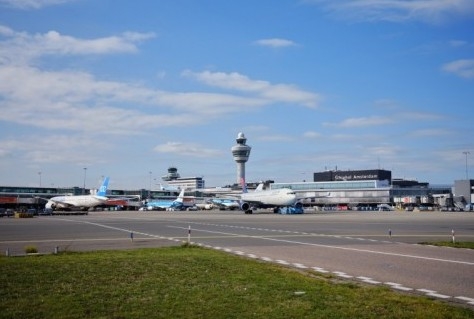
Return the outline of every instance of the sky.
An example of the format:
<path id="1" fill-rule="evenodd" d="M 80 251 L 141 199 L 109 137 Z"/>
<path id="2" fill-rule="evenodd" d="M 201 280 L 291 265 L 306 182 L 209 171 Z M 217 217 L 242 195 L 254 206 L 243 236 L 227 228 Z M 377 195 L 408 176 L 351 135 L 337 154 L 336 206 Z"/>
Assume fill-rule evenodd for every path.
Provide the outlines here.
<path id="1" fill-rule="evenodd" d="M 381 169 L 391 170 L 393 178 L 412 179 L 433 184 L 448 184 L 474 175 L 474 0 L 242 0 L 238 1 L 196 0 L 0 0 L 0 186 L 98 187 L 102 176 L 110 176 L 110 189 L 156 188 L 170 166 L 177 167 L 181 177 L 202 176 L 209 187 L 236 183 L 236 165 L 230 152 L 239 132 L 243 132 L 252 148 L 246 167 L 247 182 L 272 179 L 276 182 L 312 181 L 313 173 L 331 169 L 348 170 Z"/>

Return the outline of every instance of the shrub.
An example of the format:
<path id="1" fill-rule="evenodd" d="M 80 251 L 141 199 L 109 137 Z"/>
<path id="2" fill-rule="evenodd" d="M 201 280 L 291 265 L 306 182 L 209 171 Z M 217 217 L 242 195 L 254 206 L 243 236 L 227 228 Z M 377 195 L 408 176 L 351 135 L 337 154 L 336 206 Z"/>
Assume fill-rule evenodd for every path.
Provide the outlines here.
<path id="1" fill-rule="evenodd" d="M 36 246 L 26 246 L 25 249 L 25 253 L 30 254 L 39 252 L 38 251 L 38 250 Z"/>

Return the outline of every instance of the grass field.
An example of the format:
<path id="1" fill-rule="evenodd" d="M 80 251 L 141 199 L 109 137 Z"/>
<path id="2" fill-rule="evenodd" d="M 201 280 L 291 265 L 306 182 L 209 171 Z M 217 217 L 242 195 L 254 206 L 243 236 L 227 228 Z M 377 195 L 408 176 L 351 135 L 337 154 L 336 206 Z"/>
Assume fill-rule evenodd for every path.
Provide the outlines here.
<path id="1" fill-rule="evenodd" d="M 443 246 L 448 247 L 459 248 L 474 249 L 474 242 L 459 242 L 446 241 L 442 242 L 421 242 L 420 244 L 426 245 Z"/>
<path id="2" fill-rule="evenodd" d="M 347 282 L 308 271 L 302 272 L 267 263 L 247 259 L 208 249 L 184 246 L 153 249 L 146 249 L 123 251 L 107 251 L 19 257 L 0 257 L 0 278 L 1 282 L 0 299 L 0 318 L 239 318 L 444 318 L 474 318 L 474 311 L 423 297 L 396 293 L 384 287 L 368 286 Z"/>

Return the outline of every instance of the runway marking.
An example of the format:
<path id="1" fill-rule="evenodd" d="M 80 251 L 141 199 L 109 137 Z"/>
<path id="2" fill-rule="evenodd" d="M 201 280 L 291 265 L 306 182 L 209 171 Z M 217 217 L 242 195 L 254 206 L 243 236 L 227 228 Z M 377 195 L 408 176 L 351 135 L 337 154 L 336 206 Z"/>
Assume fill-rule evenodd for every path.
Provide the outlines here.
<path id="1" fill-rule="evenodd" d="M 402 285 L 397 283 L 389 282 L 385 282 L 385 284 L 390 286 L 394 289 L 405 291 L 411 291 L 415 290 L 413 288 L 405 287 Z"/>
<path id="2" fill-rule="evenodd" d="M 318 272 L 323 273 L 328 273 L 330 272 L 322 268 L 318 267 L 312 267 L 312 269 Z"/>
<path id="3" fill-rule="evenodd" d="M 360 281 L 362 281 L 366 283 L 375 284 L 373 285 L 381 284 L 381 282 L 373 280 L 372 278 L 363 276 L 359 276 L 355 278 L 362 280 Z"/>
<path id="4" fill-rule="evenodd" d="M 223 232 L 217 232 L 206 230 L 197 230 L 200 231 L 214 233 L 218 233 L 229 236 L 256 238 L 266 240 L 292 243 L 304 245 L 314 246 L 364 252 L 379 254 L 421 259 L 473 265 L 474 263 L 433 258 L 418 256 L 399 254 L 380 252 L 368 250 L 350 248 L 317 244 L 271 238 L 264 236 L 252 236 L 236 234 L 230 234 Z M 260 257 L 254 254 L 240 251 L 235 251 L 231 249 L 191 242 L 191 243 L 208 248 L 236 254 L 242 256 L 246 256 L 255 259 L 260 259 L 267 262 L 275 262 L 282 265 L 305 269 L 310 268 L 300 263 L 291 263 L 284 260 L 273 260 L 268 257 Z M 165 239 L 180 242 L 185 242 L 184 240 L 180 240 L 173 237 L 166 237 L 115 227 L 97 223 L 81 221 L 83 223 L 94 225 L 100 227 L 117 230 L 125 232 L 131 232 L 156 239 Z M 435 291 L 427 289 L 416 289 L 419 293 L 424 293 L 428 296 L 441 299 L 448 299 L 453 297 L 447 295 L 439 294 Z M 414 291 L 415 289 L 392 282 L 386 282 L 383 284 L 390 286 L 392 289 L 406 291 Z M 380 284 L 380 282 L 376 281 L 369 277 L 359 276 L 355 278 L 364 282 L 372 284 Z M 462 296 L 461 295 L 453 298 L 461 300 L 470 305 L 474 305 L 474 298 Z M 334 271 L 333 273 L 340 277 L 349 279 L 354 277 L 342 272 Z M 72 241 L 118 240 L 116 239 L 106 238 L 108 239 L 72 239 Z M 323 273 L 329 273 L 331 272 L 319 267 L 311 267 L 311 269 Z M 173 228 L 188 229 L 187 227 L 167 226 Z M 58 240 L 43 240 L 42 242 L 60 241 Z M 67 221 L 78 222 L 74 220 L 62 219 Z M 30 241 L 16 241 L 19 242 L 32 242 Z M 124 238 L 118 238 L 121 240 L 127 240 Z"/>
<path id="5" fill-rule="evenodd" d="M 368 253 L 390 256 L 410 258 L 424 260 L 444 262 L 474 266 L 474 262 L 470 262 L 437 258 L 420 256 L 404 254 L 385 252 L 371 250 L 337 246 L 326 245 L 322 244 L 309 243 L 298 241 L 281 239 L 277 238 L 271 238 L 267 236 L 244 235 L 201 229 L 193 229 L 196 231 L 206 232 L 211 233 L 224 234 L 232 236 L 238 236 L 271 241 L 281 242 L 301 245 L 310 246 L 321 247 L 325 248 Z M 188 229 L 187 227 L 173 226 L 167 226 L 173 228 L 184 229 Z"/>
<path id="6" fill-rule="evenodd" d="M 346 273 L 338 271 L 333 271 L 332 273 L 340 277 L 350 279 L 348 278 L 352 278 L 354 277 L 346 274 Z"/>
<path id="7" fill-rule="evenodd" d="M 440 294 L 439 294 L 435 291 L 427 289 L 418 289 L 416 290 L 424 293 L 428 296 L 443 299 L 447 299 L 451 298 L 451 296 Z"/>
<path id="8" fill-rule="evenodd" d="M 474 305 L 474 298 L 471 298 L 462 296 L 458 296 L 454 298 L 461 300 L 462 300 L 466 302 L 471 305 Z"/>

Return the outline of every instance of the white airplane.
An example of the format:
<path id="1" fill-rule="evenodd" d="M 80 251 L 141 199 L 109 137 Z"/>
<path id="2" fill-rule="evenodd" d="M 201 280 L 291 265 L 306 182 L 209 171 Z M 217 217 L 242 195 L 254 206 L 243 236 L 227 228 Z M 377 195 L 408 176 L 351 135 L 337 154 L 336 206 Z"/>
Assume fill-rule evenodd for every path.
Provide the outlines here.
<path id="1" fill-rule="evenodd" d="M 280 208 L 289 207 L 293 207 L 295 211 L 292 213 L 303 213 L 302 205 L 299 201 L 296 194 L 292 189 L 286 188 L 271 190 L 263 190 L 263 182 L 252 192 L 248 192 L 244 184 L 243 192 L 240 196 L 240 208 L 247 214 L 252 214 L 252 207 L 259 208 L 274 208 L 274 213 L 278 213 Z"/>
<path id="2" fill-rule="evenodd" d="M 185 206 L 184 201 L 184 192 L 185 192 L 184 188 L 183 188 L 178 196 L 175 200 L 152 200 L 147 202 L 146 204 L 147 210 L 179 210 L 183 208 Z"/>
<path id="3" fill-rule="evenodd" d="M 105 203 L 109 199 L 106 197 L 106 193 L 109 182 L 109 177 L 105 177 L 103 182 L 96 194 L 92 195 L 78 195 L 60 196 L 56 196 L 49 199 L 44 208 L 53 209 L 62 209 L 79 208 L 83 209 L 97 206 Z"/>

